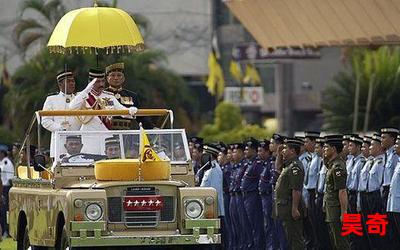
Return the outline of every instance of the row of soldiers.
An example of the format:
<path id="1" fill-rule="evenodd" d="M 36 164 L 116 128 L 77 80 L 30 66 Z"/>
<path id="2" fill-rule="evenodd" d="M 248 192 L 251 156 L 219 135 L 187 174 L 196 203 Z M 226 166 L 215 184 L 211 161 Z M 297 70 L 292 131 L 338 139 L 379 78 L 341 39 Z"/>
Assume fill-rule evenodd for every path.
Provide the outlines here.
<path id="1" fill-rule="evenodd" d="M 224 248 L 229 249 L 400 249 L 400 165 L 397 160 L 400 153 L 400 137 L 398 128 L 387 127 L 376 133 L 362 137 L 356 134 L 344 135 L 327 135 L 322 137 L 319 132 L 309 131 L 304 132 L 304 136 L 291 138 L 275 133 L 270 140 L 258 141 L 252 138 L 243 142 L 230 144 L 217 143 L 219 149 L 218 162 L 223 172 L 223 193 L 225 216 L 223 234 Z M 201 164 L 201 156 L 203 152 L 203 139 L 198 137 L 192 137 L 188 142 L 196 174 L 196 182 L 200 184 L 205 169 Z M 385 236 L 368 233 L 367 218 L 377 213 L 388 217 L 387 232 Z M 360 215 L 361 219 L 360 224 L 362 235 L 353 234 L 343 235 L 345 218 L 349 215 Z"/>

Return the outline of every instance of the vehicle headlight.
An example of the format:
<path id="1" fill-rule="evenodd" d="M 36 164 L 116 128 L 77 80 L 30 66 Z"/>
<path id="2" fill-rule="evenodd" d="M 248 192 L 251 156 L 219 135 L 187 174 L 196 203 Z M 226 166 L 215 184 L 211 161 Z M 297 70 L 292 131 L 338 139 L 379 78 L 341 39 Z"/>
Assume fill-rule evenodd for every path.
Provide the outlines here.
<path id="1" fill-rule="evenodd" d="M 185 210 L 187 216 L 192 219 L 196 219 L 200 217 L 202 215 L 203 211 L 203 206 L 200 201 L 196 200 L 191 200 L 186 203 Z"/>
<path id="2" fill-rule="evenodd" d="M 92 203 L 87 206 L 85 211 L 86 215 L 87 218 L 92 221 L 96 221 L 98 220 L 102 217 L 103 213 L 103 211 L 100 205 L 96 203 Z"/>

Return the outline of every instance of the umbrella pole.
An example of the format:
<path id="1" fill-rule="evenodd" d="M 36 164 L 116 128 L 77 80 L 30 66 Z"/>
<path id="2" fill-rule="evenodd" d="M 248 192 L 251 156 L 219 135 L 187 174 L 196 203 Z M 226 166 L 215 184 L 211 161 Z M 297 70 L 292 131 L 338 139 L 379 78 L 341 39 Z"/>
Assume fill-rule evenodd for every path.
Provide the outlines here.
<path id="1" fill-rule="evenodd" d="M 98 69 L 99 65 L 99 56 L 100 55 L 96 54 L 96 66 Z"/>

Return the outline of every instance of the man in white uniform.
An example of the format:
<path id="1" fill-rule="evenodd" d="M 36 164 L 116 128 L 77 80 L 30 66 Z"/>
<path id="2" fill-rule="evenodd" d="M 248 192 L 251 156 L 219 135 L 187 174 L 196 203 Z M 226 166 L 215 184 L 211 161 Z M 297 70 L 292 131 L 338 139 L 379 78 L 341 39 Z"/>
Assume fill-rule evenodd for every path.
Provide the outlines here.
<path id="1" fill-rule="evenodd" d="M 9 209 L 9 191 L 11 187 L 11 181 L 14 177 L 14 166 L 12 162 L 8 157 L 8 150 L 4 148 L 0 148 L 0 159 L 1 179 L 3 188 L 2 192 L 2 196 L 4 197 L 3 203 L 0 207 L 1 207 L 1 210 L 0 215 L 1 213 L 0 221 L 1 227 L 3 231 L 3 237 L 8 237 L 8 226 L 6 220 L 6 214 Z"/>
<path id="2" fill-rule="evenodd" d="M 129 110 L 129 114 L 133 116 L 137 112 L 137 108 L 133 107 L 127 108 L 118 102 L 118 101 L 112 93 L 104 91 L 105 87 L 105 73 L 102 71 L 94 69 L 90 69 L 89 74 L 89 83 L 85 89 L 77 94 L 76 98 L 72 100 L 69 106 L 72 110 L 87 109 L 100 110 L 104 109 L 125 110 Z M 86 117 L 80 118 L 82 125 L 81 130 L 86 131 L 105 131 L 111 129 L 111 117 L 99 116 L 88 116 Z"/>
<path id="3" fill-rule="evenodd" d="M 119 103 L 113 94 L 104 90 L 105 88 L 105 74 L 103 71 L 95 69 L 90 69 L 89 74 L 89 83 L 85 89 L 77 94 L 69 106 L 72 110 L 86 109 L 101 110 L 129 110 L 129 117 L 133 116 L 137 112 L 137 108 L 133 106 L 128 108 Z M 112 117 L 104 116 L 87 116 L 78 118 L 82 122 L 81 131 L 106 131 L 112 129 Z M 82 133 L 82 139 L 84 146 L 81 152 L 98 154 L 104 151 L 104 146 L 103 148 L 99 145 L 104 145 L 104 137 L 102 134 L 93 134 L 86 136 Z"/>
<path id="4" fill-rule="evenodd" d="M 44 103 L 43 110 L 65 110 L 69 109 L 69 104 L 75 97 L 74 93 L 75 89 L 75 80 L 72 72 L 67 70 L 67 71 L 60 72 L 57 76 L 57 81 L 59 89 L 58 93 L 49 95 Z M 67 117 L 57 116 L 51 117 L 47 116 L 43 117 L 41 123 L 43 127 L 51 132 L 50 153 L 50 157 L 54 157 L 55 149 L 55 131 L 70 130 L 74 131 L 80 129 L 81 124 L 76 117 Z"/>

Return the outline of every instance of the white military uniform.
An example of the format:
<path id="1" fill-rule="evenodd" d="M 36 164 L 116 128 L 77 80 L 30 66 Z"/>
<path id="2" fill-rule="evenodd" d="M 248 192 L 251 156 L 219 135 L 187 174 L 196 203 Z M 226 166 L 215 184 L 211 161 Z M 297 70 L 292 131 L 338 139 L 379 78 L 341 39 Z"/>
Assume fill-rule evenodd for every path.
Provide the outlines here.
<path id="1" fill-rule="evenodd" d="M 130 110 L 127 108 L 118 102 L 118 101 L 113 94 L 109 92 L 104 91 L 99 95 L 97 96 L 91 93 L 92 96 L 96 99 L 95 103 L 95 109 L 123 110 Z M 105 137 L 97 134 L 97 136 L 91 135 L 86 136 L 82 133 L 82 139 L 83 147 L 82 152 L 86 153 L 99 154 L 104 154 L 104 141 Z M 108 129 L 104 123 L 99 116 L 88 116 L 84 117 L 80 117 L 79 119 L 82 123 L 81 130 L 84 131 L 107 131 Z M 89 91 L 85 90 L 76 95 L 73 101 L 69 104 L 70 109 L 76 110 L 85 109 L 93 109 L 87 101 L 90 97 L 89 96 Z"/>
<path id="2" fill-rule="evenodd" d="M 52 157 L 54 157 L 55 149 L 55 131 L 69 130 L 73 131 L 80 130 L 81 124 L 76 117 L 70 117 L 56 116 L 54 117 L 46 116 L 42 118 L 41 123 L 43 127 L 51 132 L 50 155 Z M 43 110 L 65 110 L 69 109 L 69 102 L 72 102 L 75 96 L 73 94 L 67 95 L 60 91 L 58 94 L 48 96 L 43 106 Z"/>
<path id="3" fill-rule="evenodd" d="M 3 187 L 11 185 L 10 180 L 14 178 L 14 166 L 11 160 L 7 157 L 0 161 L 1 177 L 1 179 Z"/>
<path id="4" fill-rule="evenodd" d="M 98 105 L 98 109 L 119 110 L 130 110 L 127 108 L 118 102 L 118 101 L 115 97 L 111 92 L 104 91 L 98 96 L 94 96 L 97 100 Z M 108 129 L 103 122 L 98 116 L 88 116 L 86 117 L 81 117 L 80 119 L 82 122 L 81 131 L 104 131 L 108 130 Z M 78 93 L 76 97 L 69 105 L 70 109 L 76 110 L 85 109 L 92 109 L 86 100 L 89 98 L 89 93 L 83 92 Z"/>

